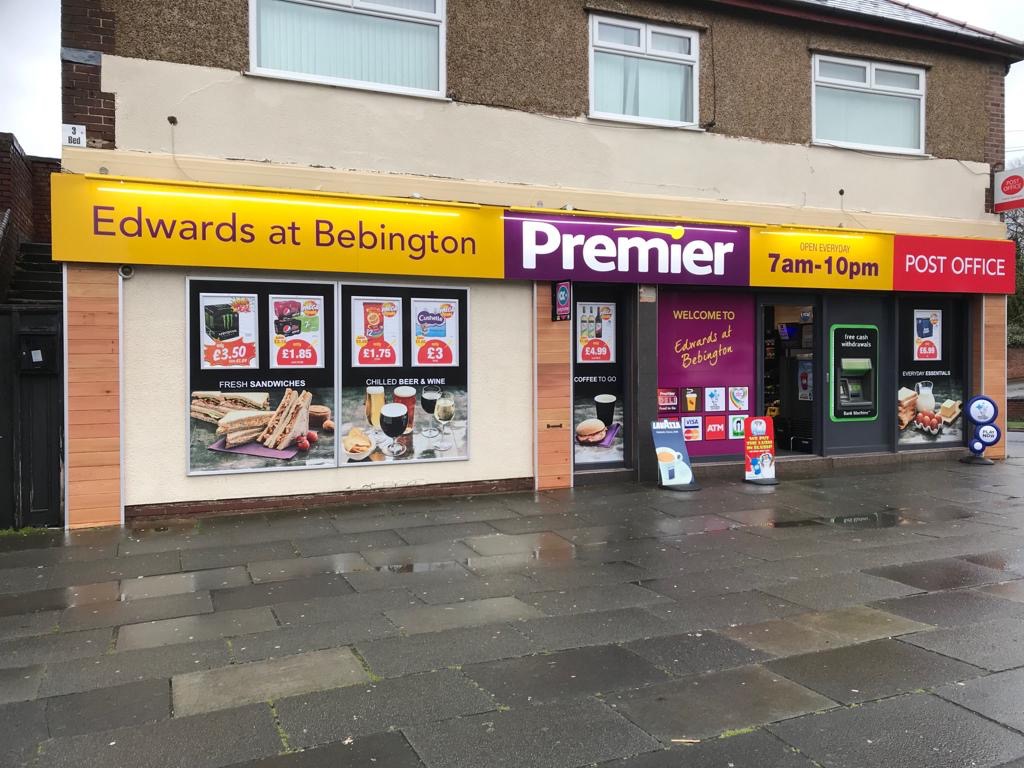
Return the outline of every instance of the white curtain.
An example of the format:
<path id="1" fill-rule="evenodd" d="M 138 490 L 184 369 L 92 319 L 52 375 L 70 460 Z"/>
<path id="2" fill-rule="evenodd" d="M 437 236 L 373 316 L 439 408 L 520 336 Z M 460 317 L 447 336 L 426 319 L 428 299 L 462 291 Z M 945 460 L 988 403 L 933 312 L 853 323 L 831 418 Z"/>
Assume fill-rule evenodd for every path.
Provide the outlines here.
<path id="1" fill-rule="evenodd" d="M 604 113 L 681 122 L 692 122 L 692 66 L 598 51 L 595 55 L 594 89 L 595 111 Z"/>
<path id="2" fill-rule="evenodd" d="M 886 147 L 921 150 L 920 121 L 921 100 L 884 94 L 855 91 L 818 85 L 816 89 L 816 139 L 824 141 L 838 141 Z"/>
<path id="3" fill-rule="evenodd" d="M 260 67 L 284 71 L 436 91 L 439 87 L 439 26 L 381 17 L 278 0 L 259 0 L 258 39 L 258 62 Z M 395 3 L 395 5 L 420 5 L 416 3 Z"/>

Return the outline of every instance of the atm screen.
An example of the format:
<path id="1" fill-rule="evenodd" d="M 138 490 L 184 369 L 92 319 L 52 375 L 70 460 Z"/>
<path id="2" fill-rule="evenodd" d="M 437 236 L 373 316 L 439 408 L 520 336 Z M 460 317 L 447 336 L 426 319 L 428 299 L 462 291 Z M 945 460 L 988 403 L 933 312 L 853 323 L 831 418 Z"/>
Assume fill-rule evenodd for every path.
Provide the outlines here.
<path id="1" fill-rule="evenodd" d="M 860 400 L 863 396 L 862 382 L 858 380 L 854 379 L 848 381 L 850 399 L 855 400 Z"/>

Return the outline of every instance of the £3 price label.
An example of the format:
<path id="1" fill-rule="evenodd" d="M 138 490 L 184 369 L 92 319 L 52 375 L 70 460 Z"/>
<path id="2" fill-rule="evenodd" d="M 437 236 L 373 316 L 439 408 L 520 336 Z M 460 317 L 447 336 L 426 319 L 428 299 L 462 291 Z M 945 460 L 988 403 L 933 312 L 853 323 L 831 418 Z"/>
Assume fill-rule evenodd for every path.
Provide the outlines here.
<path id="1" fill-rule="evenodd" d="M 397 358 L 394 348 L 388 342 L 378 338 L 379 339 L 369 339 L 367 343 L 358 350 L 358 363 L 361 365 L 395 365 Z"/>
<path id="2" fill-rule="evenodd" d="M 205 360 L 210 366 L 225 367 L 250 367 L 256 356 L 256 344 L 239 339 L 227 342 L 219 342 L 205 347 L 203 355 Z"/>
<path id="3" fill-rule="evenodd" d="M 454 360 L 451 347 L 443 341 L 436 339 L 431 339 L 418 349 L 416 357 L 418 365 L 429 366 L 437 366 L 452 365 Z"/>
<path id="4" fill-rule="evenodd" d="M 608 344 L 600 339 L 589 339 L 581 351 L 581 360 L 585 362 L 611 362 L 611 350 Z"/>
<path id="5" fill-rule="evenodd" d="M 308 342 L 302 339 L 293 339 L 288 341 L 277 350 L 277 365 L 293 367 L 314 367 L 318 365 L 318 359 L 317 350 Z"/>

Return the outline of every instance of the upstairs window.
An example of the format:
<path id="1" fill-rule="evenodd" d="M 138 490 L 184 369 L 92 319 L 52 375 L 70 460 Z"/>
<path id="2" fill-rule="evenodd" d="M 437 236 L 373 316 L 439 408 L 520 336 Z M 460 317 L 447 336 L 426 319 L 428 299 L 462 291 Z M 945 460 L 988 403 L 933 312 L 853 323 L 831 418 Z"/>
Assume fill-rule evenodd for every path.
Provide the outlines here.
<path id="1" fill-rule="evenodd" d="M 591 74 L 590 113 L 592 117 L 671 126 L 693 125 L 697 122 L 698 66 L 699 35 L 695 32 L 671 27 L 658 26 L 609 17 L 592 16 L 590 28 L 590 70 Z"/>
<path id="2" fill-rule="evenodd" d="M 417 95 L 444 96 L 445 0 L 251 0 L 251 44 L 254 73 L 322 83 Z"/>
<path id="3" fill-rule="evenodd" d="M 868 61 L 816 55 L 813 60 L 813 138 L 815 142 L 869 150 L 915 154 L 924 154 L 925 116 L 925 70 Z"/>

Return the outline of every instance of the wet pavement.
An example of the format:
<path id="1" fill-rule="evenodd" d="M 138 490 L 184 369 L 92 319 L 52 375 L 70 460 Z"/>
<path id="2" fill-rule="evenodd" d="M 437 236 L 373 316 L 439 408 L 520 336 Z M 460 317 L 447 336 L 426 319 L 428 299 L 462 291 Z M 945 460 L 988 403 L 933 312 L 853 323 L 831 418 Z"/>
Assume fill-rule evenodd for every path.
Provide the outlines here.
<path id="1" fill-rule="evenodd" d="M 710 479 L 698 493 L 676 494 L 638 485 L 592 487 L 569 492 L 443 498 L 273 514 L 137 523 L 130 529 L 0 536 L 0 765 L 159 768 L 311 768 L 323 766 L 576 768 L 581 766 L 782 768 L 1022 766 L 1024 755 L 1024 458 L 990 468 L 931 461 L 880 473 L 861 471 L 758 487 Z"/>

